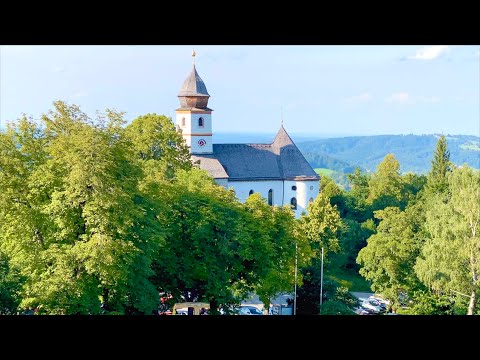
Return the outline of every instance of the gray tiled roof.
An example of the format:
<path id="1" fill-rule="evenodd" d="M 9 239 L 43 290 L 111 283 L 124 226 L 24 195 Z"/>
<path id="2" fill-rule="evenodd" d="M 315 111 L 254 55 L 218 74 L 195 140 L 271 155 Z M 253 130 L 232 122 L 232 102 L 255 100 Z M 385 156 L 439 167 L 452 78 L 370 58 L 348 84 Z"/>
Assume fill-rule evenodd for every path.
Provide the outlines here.
<path id="1" fill-rule="evenodd" d="M 225 178 L 229 178 L 225 170 L 217 159 L 212 155 L 192 155 L 191 158 L 194 164 L 199 161 L 200 168 L 207 171 L 209 173 L 215 178 L 218 179 Z"/>
<path id="2" fill-rule="evenodd" d="M 207 91 L 206 87 L 203 81 L 198 74 L 194 64 L 191 72 L 184 82 L 178 96 L 182 97 L 185 96 L 210 96 Z"/>
<path id="3" fill-rule="evenodd" d="M 216 178 L 225 178 L 225 176 L 216 176 L 222 173 L 217 166 L 220 165 L 230 180 L 268 180 L 291 179 L 318 180 L 319 177 L 307 162 L 302 154 L 293 142 L 282 125 L 272 144 L 213 144 L 213 155 L 194 155 L 191 157 L 200 160 L 200 167 L 206 170 Z M 212 161 L 216 159 L 218 164 Z"/>

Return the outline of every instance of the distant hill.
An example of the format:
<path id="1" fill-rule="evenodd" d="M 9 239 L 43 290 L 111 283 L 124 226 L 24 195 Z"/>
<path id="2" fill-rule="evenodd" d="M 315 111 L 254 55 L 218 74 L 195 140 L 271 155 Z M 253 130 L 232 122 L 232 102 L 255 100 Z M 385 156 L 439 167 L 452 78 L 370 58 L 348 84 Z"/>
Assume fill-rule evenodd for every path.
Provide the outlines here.
<path id="1" fill-rule="evenodd" d="M 322 139 L 295 142 L 313 168 L 326 168 L 350 174 L 352 167 L 358 166 L 368 171 L 373 172 L 388 153 L 393 153 L 400 164 L 402 173 L 411 172 L 421 174 L 429 171 L 434 151 L 440 135 L 381 135 L 377 136 L 365 136 Z M 467 164 L 473 168 L 480 169 L 480 137 L 468 135 L 447 135 L 447 142 L 451 161 L 457 165 Z"/>

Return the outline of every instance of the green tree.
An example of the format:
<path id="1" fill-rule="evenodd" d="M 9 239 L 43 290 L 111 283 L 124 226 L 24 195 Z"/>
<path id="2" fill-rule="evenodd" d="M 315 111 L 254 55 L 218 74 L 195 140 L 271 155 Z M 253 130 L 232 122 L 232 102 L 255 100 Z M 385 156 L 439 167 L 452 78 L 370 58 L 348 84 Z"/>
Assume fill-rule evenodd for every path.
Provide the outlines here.
<path id="1" fill-rule="evenodd" d="M 362 173 L 361 169 L 357 166 L 353 174 L 348 174 L 347 177 L 351 184 L 351 188 L 350 193 L 356 198 L 357 198 L 359 202 L 366 202 L 370 191 L 369 188 L 369 176 Z"/>
<path id="2" fill-rule="evenodd" d="M 399 171 L 400 169 L 400 164 L 393 154 L 387 154 L 382 162 L 378 166 L 376 173 L 372 174 L 369 184 L 370 193 L 367 199 L 367 203 L 373 206 L 374 210 L 383 209 L 388 206 L 400 206 L 403 199 L 403 182 Z"/>
<path id="3" fill-rule="evenodd" d="M 339 236 L 339 240 L 341 251 L 339 254 L 335 254 L 334 257 L 339 259 L 338 261 L 343 269 L 353 269 L 358 270 L 359 268 L 356 259 L 359 251 L 367 245 L 367 239 L 375 233 L 375 225 L 372 219 L 367 220 L 363 223 L 358 223 L 357 221 L 348 219 L 342 219 L 343 224 Z"/>
<path id="4" fill-rule="evenodd" d="M 20 275 L 19 271 L 11 267 L 7 256 L 2 252 L 0 252 L 0 315 L 11 315 L 16 313 L 21 300 L 19 293 L 23 284 L 24 280 Z"/>
<path id="5" fill-rule="evenodd" d="M 427 179 L 425 175 L 419 175 L 411 173 L 408 173 L 404 175 L 403 174 L 402 178 L 404 186 L 404 198 L 407 204 L 410 204 L 418 200 L 418 197 L 421 196 L 421 192 L 425 187 Z"/>
<path id="6" fill-rule="evenodd" d="M 261 239 L 267 247 L 266 256 L 261 259 L 261 268 L 258 272 L 259 278 L 253 289 L 267 308 L 271 298 L 281 293 L 290 292 L 294 287 L 295 258 L 297 258 L 297 267 L 302 267 L 309 263 L 312 253 L 310 246 L 299 225 L 290 206 L 281 207 L 277 206 L 271 208 L 260 194 L 256 193 L 248 197 L 244 205 L 251 219 L 245 223 L 245 227 L 253 238 Z M 302 278 L 300 273 L 297 280 L 298 284 L 302 284 Z"/>
<path id="7" fill-rule="evenodd" d="M 348 291 L 348 288 L 341 286 L 337 286 L 333 294 L 330 298 L 327 297 L 325 302 L 323 302 L 321 308 L 320 315 L 355 315 L 354 311 L 359 305 L 359 300 Z"/>
<path id="8" fill-rule="evenodd" d="M 372 290 L 383 295 L 392 301 L 392 305 L 399 303 L 401 296 L 410 294 L 421 285 L 413 269 L 417 257 L 422 247 L 424 239 L 422 228 L 424 222 L 423 207 L 419 205 L 414 205 L 403 211 L 396 207 L 389 207 L 375 212 L 375 217 L 380 220 L 376 233 L 367 240 L 367 246 L 359 251 L 357 261 L 361 266 L 359 273 L 372 283 Z"/>
<path id="9" fill-rule="evenodd" d="M 432 290 L 443 293 L 455 292 L 470 296 L 467 313 L 470 315 L 475 313 L 479 288 L 480 260 L 480 237 L 477 231 L 480 218 L 480 173 L 468 167 L 462 167 L 455 170 L 447 176 L 448 184 L 448 195 L 446 200 L 444 194 L 440 193 L 433 197 L 426 213 L 426 226 L 429 236 L 415 265 L 415 271 L 419 278 Z"/>
<path id="10" fill-rule="evenodd" d="M 337 300 L 331 300 L 322 304 L 322 310 L 320 315 L 355 315 L 355 312 L 349 307 L 342 302 Z"/>
<path id="11" fill-rule="evenodd" d="M 42 125 L 23 119 L 12 126 L 2 138 L 2 149 L 10 155 L 10 160 L 1 160 L 0 185 L 4 190 L 0 200 L 0 230 L 1 248 L 9 257 L 9 262 L 26 280 L 20 292 L 22 299 L 20 306 L 24 308 L 38 306 L 41 313 L 58 314 L 95 314 L 101 312 L 100 303 L 108 311 L 115 313 L 137 312 L 148 313 L 158 305 L 158 294 L 151 281 L 150 254 L 162 245 L 162 236 L 151 229 L 158 229 L 157 222 L 151 215 L 148 202 L 137 186 L 143 173 L 134 159 L 131 145 L 124 135 L 122 114 L 110 111 L 93 121 L 76 106 L 58 101 L 54 103 L 55 110 L 42 117 Z"/>
<path id="12" fill-rule="evenodd" d="M 304 233 L 312 248 L 316 253 L 318 258 L 322 247 L 324 248 L 325 256 L 327 256 L 328 252 L 337 252 L 340 250 L 338 238 L 338 232 L 342 225 L 339 213 L 335 206 L 331 206 L 329 198 L 326 194 L 320 193 L 314 201 L 309 203 L 307 208 L 308 214 L 303 214 L 299 220 L 301 231 Z"/>
<path id="13" fill-rule="evenodd" d="M 171 119 L 163 115 L 151 114 L 147 114 L 136 118 L 126 127 L 125 132 L 126 137 L 132 145 L 133 151 L 137 159 L 141 160 L 141 165 L 145 172 L 145 177 L 157 182 L 164 179 L 169 180 L 173 178 L 176 170 L 181 169 L 189 170 L 192 167 L 189 150 L 181 135 L 176 129 Z"/>
<path id="14" fill-rule="evenodd" d="M 436 293 L 426 290 L 422 290 L 414 292 L 413 297 L 413 306 L 408 310 L 408 314 L 417 315 L 455 315 L 455 303 L 453 294 L 440 294 Z"/>
<path id="15" fill-rule="evenodd" d="M 234 193 L 220 186 L 204 171 L 197 168 L 189 170 L 178 170 L 176 176 L 176 180 L 164 189 L 166 195 L 165 200 L 169 206 L 159 216 L 163 225 L 168 231 L 166 235 L 166 246 L 155 258 L 155 280 L 164 291 L 173 293 L 175 297 L 209 302 L 211 314 L 216 314 L 220 306 L 224 308 L 237 304 L 249 294 L 271 272 L 273 247 L 273 241 L 268 238 L 269 234 L 261 228 L 261 223 L 236 200 Z M 274 220 L 259 218 L 267 223 Z M 292 252 L 291 246 L 283 251 Z M 259 208 L 260 215 L 265 212 Z M 284 259 L 278 259 L 281 265 Z"/>
<path id="16" fill-rule="evenodd" d="M 446 137 L 443 134 L 439 139 L 437 143 L 433 158 L 431 162 L 431 169 L 427 177 L 427 188 L 429 192 L 434 193 L 445 193 L 448 189 L 448 185 L 447 174 L 452 171 L 452 164 L 450 161 L 450 153 L 447 147 Z"/>
<path id="17" fill-rule="evenodd" d="M 320 192 L 330 199 L 330 204 L 338 209 L 339 213 L 342 218 L 348 216 L 350 212 L 350 203 L 347 201 L 351 200 L 346 196 L 346 192 L 339 186 L 335 183 L 333 179 L 327 176 L 322 176 L 320 182 Z"/>
<path id="18" fill-rule="evenodd" d="M 304 214 L 298 219 L 301 232 L 304 234 L 313 252 L 311 264 L 298 268 L 306 281 L 299 290 L 299 296 L 301 299 L 299 302 L 299 314 L 304 313 L 310 313 L 315 308 L 318 315 L 319 305 L 319 298 L 320 276 L 318 270 L 321 266 L 321 249 L 324 248 L 324 263 L 328 265 L 328 257 L 330 253 L 336 253 L 340 251 L 340 247 L 338 237 L 342 224 L 338 209 L 330 204 L 330 199 L 327 194 L 321 192 L 313 202 L 309 203 L 307 209 L 309 214 Z"/>

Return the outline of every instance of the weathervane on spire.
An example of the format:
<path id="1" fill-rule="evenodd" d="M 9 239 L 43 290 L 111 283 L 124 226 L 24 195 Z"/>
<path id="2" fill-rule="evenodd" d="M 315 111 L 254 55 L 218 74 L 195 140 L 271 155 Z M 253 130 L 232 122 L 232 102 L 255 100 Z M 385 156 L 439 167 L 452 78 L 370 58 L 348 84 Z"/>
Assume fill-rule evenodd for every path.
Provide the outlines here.
<path id="1" fill-rule="evenodd" d="M 196 53 L 194 49 L 192 51 L 192 58 L 193 66 L 195 63 L 195 59 Z"/>
<path id="2" fill-rule="evenodd" d="M 283 105 L 281 105 L 281 125 L 283 128 Z"/>

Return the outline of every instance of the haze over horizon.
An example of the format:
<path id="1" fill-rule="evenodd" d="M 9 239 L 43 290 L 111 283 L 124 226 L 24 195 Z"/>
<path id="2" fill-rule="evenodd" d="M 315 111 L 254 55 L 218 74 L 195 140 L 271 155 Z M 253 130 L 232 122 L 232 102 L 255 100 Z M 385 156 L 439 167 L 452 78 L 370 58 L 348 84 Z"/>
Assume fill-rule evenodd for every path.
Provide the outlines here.
<path id="1" fill-rule="evenodd" d="M 67 45 L 37 46 L 0 46 L 0 126 L 4 127 L 6 122 L 18 119 L 24 113 L 36 119 L 53 108 L 53 101 L 60 100 L 77 105 L 92 118 L 97 110 L 113 109 L 125 112 L 125 119 L 130 121 L 140 115 L 153 112 L 174 118 L 175 110 L 179 106 L 177 95 L 192 66 L 191 51 L 195 49 L 197 71 L 204 82 L 210 95 L 209 107 L 213 109 L 213 132 L 218 134 L 227 133 L 268 135 L 277 133 L 282 119 L 287 132 L 299 136 L 324 137 L 425 134 L 471 135 L 480 136 L 480 51 L 478 46 L 242 46 L 238 45 L 220 46 L 126 46 L 89 46 Z"/>

